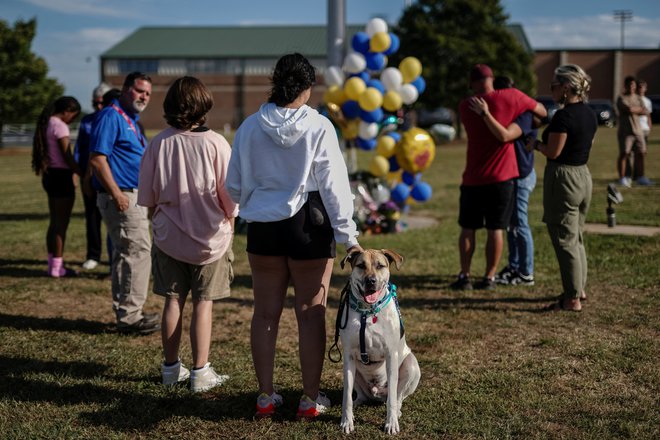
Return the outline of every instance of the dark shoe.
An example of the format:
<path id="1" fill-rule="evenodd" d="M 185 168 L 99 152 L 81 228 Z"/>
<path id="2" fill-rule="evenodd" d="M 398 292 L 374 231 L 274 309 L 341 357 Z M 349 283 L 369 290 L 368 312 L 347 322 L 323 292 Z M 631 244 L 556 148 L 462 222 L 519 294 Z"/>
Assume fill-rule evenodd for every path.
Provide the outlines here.
<path id="1" fill-rule="evenodd" d="M 511 284 L 511 280 L 516 276 L 516 271 L 507 265 L 506 267 L 496 274 L 495 280 L 496 284 L 507 285 Z"/>
<path id="2" fill-rule="evenodd" d="M 143 317 L 142 320 L 149 323 L 158 323 L 161 321 L 161 317 L 159 313 L 143 313 Z"/>
<path id="3" fill-rule="evenodd" d="M 476 283 L 475 282 L 474 288 L 480 290 L 494 290 L 496 286 L 495 281 L 496 280 L 485 277 L 484 278 Z"/>
<path id="4" fill-rule="evenodd" d="M 139 334 L 143 335 L 150 334 L 160 329 L 160 324 L 157 322 L 153 322 L 145 321 L 145 318 L 144 318 L 131 325 L 122 324 L 118 324 L 117 328 L 118 332 L 122 333 L 131 334 Z"/>
<path id="5" fill-rule="evenodd" d="M 450 288 L 454 290 L 470 290 L 474 289 L 469 279 L 469 277 L 461 273 L 460 275 L 459 273 L 457 280 L 449 285 Z"/>

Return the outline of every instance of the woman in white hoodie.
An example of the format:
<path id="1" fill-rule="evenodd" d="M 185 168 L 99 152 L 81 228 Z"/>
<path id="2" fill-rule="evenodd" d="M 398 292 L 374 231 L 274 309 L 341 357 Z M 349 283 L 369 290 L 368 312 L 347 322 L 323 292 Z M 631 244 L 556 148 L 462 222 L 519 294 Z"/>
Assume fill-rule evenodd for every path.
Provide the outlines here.
<path id="1" fill-rule="evenodd" d="M 300 399 L 297 416 L 301 418 L 314 418 L 331 404 L 329 399 L 318 390 L 325 353 L 325 311 L 335 252 L 335 243 L 343 244 L 347 249 L 360 248 L 357 240 L 358 232 L 353 219 L 353 199 L 345 166 L 334 127 L 329 120 L 307 105 L 315 79 L 315 69 L 304 56 L 296 53 L 283 56 L 277 63 L 272 78 L 272 88 L 268 103 L 262 105 L 259 111 L 246 119 L 235 135 L 226 184 L 229 194 L 240 206 L 240 217 L 248 222 L 247 249 L 252 275 L 254 298 L 254 310 L 251 327 L 252 356 L 259 385 L 256 416 L 261 417 L 271 416 L 284 400 L 273 388 L 273 377 L 275 350 L 279 322 L 289 282 L 294 286 L 295 308 L 299 332 L 299 350 L 304 395 Z"/>

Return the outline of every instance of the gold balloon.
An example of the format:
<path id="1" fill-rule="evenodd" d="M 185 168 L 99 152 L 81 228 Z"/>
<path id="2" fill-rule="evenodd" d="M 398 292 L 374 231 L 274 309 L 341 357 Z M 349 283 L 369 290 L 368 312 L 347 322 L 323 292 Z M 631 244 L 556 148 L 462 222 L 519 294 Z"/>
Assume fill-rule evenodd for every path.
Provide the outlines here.
<path id="1" fill-rule="evenodd" d="M 342 135 L 345 139 L 349 140 L 354 139 L 358 137 L 359 129 L 359 125 L 360 119 L 350 119 L 352 120 L 347 120 L 345 126 L 341 128 Z"/>
<path id="2" fill-rule="evenodd" d="M 384 135 L 379 137 L 377 141 L 376 152 L 377 154 L 387 158 L 391 157 L 395 153 L 396 142 L 394 138 L 388 135 Z"/>
<path id="3" fill-rule="evenodd" d="M 413 174 L 424 171 L 430 166 L 435 156 L 435 144 L 430 134 L 426 131 L 417 127 L 413 127 L 403 133 L 401 139 L 397 145 L 396 154 L 397 161 L 401 169 Z"/>
<path id="4" fill-rule="evenodd" d="M 324 101 L 327 105 L 327 103 L 333 103 L 339 105 L 343 104 L 347 99 L 345 94 L 342 88 L 336 85 L 332 85 L 326 90 L 324 94 Z"/>
<path id="5" fill-rule="evenodd" d="M 390 47 L 391 43 L 391 38 L 387 32 L 376 32 L 370 39 L 370 52 L 382 52 L 386 50 Z"/>
<path id="6" fill-rule="evenodd" d="M 391 90 L 386 92 L 383 97 L 383 105 L 382 103 L 384 109 L 390 112 L 395 112 L 401 108 L 402 104 L 402 99 L 399 93 L 395 91 Z"/>
<path id="7" fill-rule="evenodd" d="M 383 102 L 383 97 L 380 91 L 373 87 L 369 87 L 359 96 L 358 103 L 361 109 L 365 111 L 370 112 L 375 110 L 381 106 Z"/>
<path id="8" fill-rule="evenodd" d="M 410 56 L 403 59 L 399 65 L 399 69 L 402 75 L 403 81 L 404 83 L 408 83 L 412 81 L 416 78 L 421 75 L 422 71 L 422 66 L 420 61 L 415 57 Z"/>
<path id="9" fill-rule="evenodd" d="M 390 167 L 389 161 L 384 157 L 380 155 L 375 155 L 372 159 L 370 165 L 369 170 L 371 174 L 377 177 L 381 177 L 386 175 L 389 171 Z"/>
<path id="10" fill-rule="evenodd" d="M 357 101 L 362 93 L 366 90 L 366 85 L 364 81 L 359 77 L 351 77 L 345 82 L 344 87 L 344 92 L 348 99 Z"/>

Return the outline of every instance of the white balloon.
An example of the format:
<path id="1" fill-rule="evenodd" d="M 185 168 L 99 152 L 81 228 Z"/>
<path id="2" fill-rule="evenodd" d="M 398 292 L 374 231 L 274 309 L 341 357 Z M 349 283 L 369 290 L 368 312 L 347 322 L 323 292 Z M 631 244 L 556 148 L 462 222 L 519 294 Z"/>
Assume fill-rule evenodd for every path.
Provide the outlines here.
<path id="1" fill-rule="evenodd" d="M 387 91 L 398 91 L 401 86 L 402 82 L 402 75 L 398 68 L 394 67 L 389 67 L 384 69 L 380 76 L 381 82 Z"/>
<path id="2" fill-rule="evenodd" d="M 401 97 L 404 104 L 409 105 L 413 103 L 418 99 L 419 93 L 416 87 L 409 83 L 400 87 L 399 93 Z"/>
<path id="3" fill-rule="evenodd" d="M 343 85 L 345 78 L 344 74 L 340 67 L 336 66 L 331 66 L 326 70 L 325 77 L 325 82 L 327 87 L 330 87 L 334 85 L 341 87 Z"/>
<path id="4" fill-rule="evenodd" d="M 371 139 L 377 136 L 379 128 L 377 123 L 369 123 L 364 121 L 360 121 L 358 129 L 359 137 L 363 139 Z"/>
<path id="5" fill-rule="evenodd" d="M 354 74 L 362 72 L 366 67 L 366 61 L 363 55 L 357 52 L 352 52 L 347 55 L 344 61 L 343 70 L 349 73 Z"/>
<path id="6" fill-rule="evenodd" d="M 373 18 L 367 23 L 366 28 L 366 33 L 371 37 L 378 32 L 383 32 L 388 33 L 388 25 L 383 19 L 379 18 Z"/>

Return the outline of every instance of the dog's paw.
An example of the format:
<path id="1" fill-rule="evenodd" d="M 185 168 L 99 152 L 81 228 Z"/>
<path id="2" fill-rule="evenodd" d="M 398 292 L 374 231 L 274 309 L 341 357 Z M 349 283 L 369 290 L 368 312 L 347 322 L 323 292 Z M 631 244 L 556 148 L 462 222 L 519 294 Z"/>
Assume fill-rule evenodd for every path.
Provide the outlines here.
<path id="1" fill-rule="evenodd" d="M 387 434 L 393 435 L 399 433 L 399 426 L 398 419 L 394 418 L 390 418 L 385 425 L 384 430 Z"/>
<path id="2" fill-rule="evenodd" d="M 353 420 L 352 418 L 348 418 L 342 417 L 342 419 L 340 425 L 343 433 L 345 434 L 349 434 L 353 432 L 354 430 L 354 425 Z"/>

